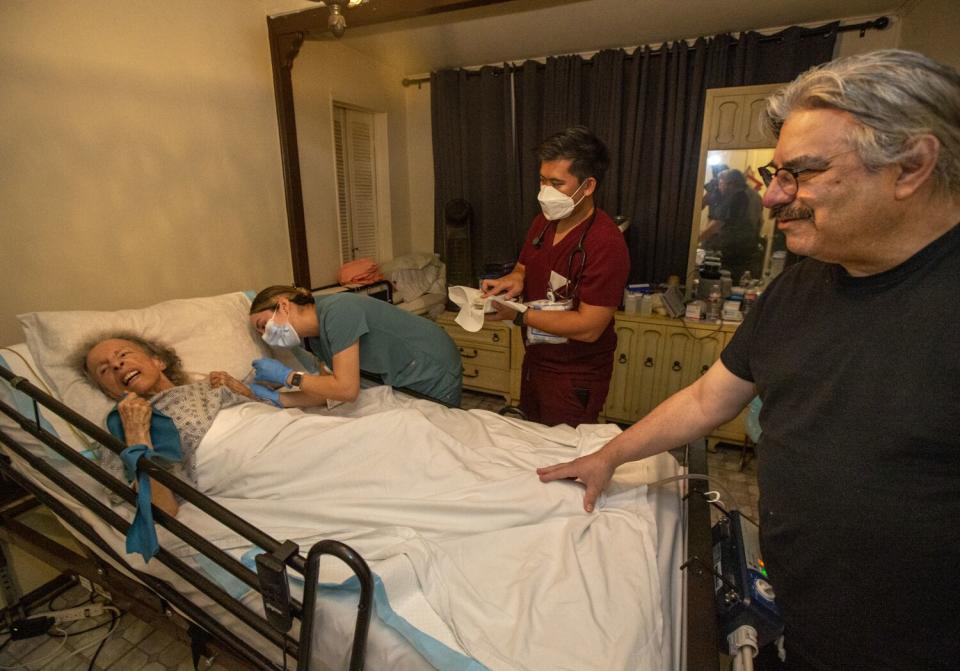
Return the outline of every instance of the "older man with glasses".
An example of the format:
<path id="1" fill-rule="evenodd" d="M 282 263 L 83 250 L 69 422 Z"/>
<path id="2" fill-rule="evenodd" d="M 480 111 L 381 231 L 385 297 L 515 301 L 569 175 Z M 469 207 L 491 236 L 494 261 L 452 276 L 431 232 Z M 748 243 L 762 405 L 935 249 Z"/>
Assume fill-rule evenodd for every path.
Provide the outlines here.
<path id="1" fill-rule="evenodd" d="M 784 621 L 787 665 L 792 669 L 955 669 L 960 663 L 960 377 L 958 289 L 960 265 L 960 74 L 912 51 L 887 50 L 840 59 L 805 73 L 768 101 L 766 118 L 778 140 L 772 163 L 759 171 L 768 187 L 764 200 L 792 252 L 808 258 L 789 268 L 768 287 L 718 361 L 700 380 L 672 397 L 594 455 L 539 470 L 542 481 L 576 477 L 586 485 L 585 506 L 590 511 L 618 465 L 688 442 L 734 416 L 757 393 L 763 401 L 759 466 L 761 547 Z"/>

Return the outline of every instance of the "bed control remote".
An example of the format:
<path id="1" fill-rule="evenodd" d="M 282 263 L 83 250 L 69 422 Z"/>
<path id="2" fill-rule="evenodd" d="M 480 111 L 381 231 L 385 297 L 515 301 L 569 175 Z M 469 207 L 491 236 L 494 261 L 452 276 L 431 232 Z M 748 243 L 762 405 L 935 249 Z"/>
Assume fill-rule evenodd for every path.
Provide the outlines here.
<path id="1" fill-rule="evenodd" d="M 285 564 L 273 554 L 262 553 L 256 556 L 255 560 L 266 617 L 269 623 L 280 632 L 285 633 L 290 630 L 292 622 L 289 587 Z"/>

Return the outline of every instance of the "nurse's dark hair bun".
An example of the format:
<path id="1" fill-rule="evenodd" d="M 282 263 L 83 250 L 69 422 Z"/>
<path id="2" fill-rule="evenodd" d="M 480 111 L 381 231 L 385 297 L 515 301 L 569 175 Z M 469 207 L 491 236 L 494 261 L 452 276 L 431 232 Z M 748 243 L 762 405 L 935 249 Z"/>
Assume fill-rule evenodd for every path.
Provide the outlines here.
<path id="1" fill-rule="evenodd" d="M 274 285 L 259 292 L 254 298 L 251 304 L 250 311 L 250 315 L 268 309 L 272 309 L 276 304 L 278 298 L 284 297 L 289 299 L 293 303 L 299 305 L 307 305 L 315 303 L 315 299 L 309 290 L 304 288 L 288 285 Z"/>

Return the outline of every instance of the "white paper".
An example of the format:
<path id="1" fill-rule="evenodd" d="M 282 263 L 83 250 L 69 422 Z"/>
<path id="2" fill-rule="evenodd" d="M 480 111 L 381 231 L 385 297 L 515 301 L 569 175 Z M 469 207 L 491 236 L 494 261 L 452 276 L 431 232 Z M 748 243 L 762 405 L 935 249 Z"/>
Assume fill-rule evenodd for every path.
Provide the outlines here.
<path id="1" fill-rule="evenodd" d="M 484 313 L 489 309 L 492 302 L 496 302 L 521 312 L 526 311 L 526 306 L 521 303 L 505 299 L 500 296 L 490 296 L 483 299 L 481 290 L 464 286 L 450 286 L 448 290 L 448 298 L 460 308 L 455 322 L 469 332 L 478 332 L 484 325 Z"/>

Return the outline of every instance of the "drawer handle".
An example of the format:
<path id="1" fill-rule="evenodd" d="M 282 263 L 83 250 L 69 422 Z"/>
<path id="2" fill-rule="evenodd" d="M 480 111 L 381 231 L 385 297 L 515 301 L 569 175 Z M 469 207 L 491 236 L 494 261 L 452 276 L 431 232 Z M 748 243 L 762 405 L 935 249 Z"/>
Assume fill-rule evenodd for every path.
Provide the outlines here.
<path id="1" fill-rule="evenodd" d="M 618 359 L 618 363 L 621 364 L 626 364 L 628 359 L 626 353 L 621 353 Z"/>
<path id="2" fill-rule="evenodd" d="M 460 346 L 458 349 L 463 359 L 464 358 L 475 358 L 480 354 L 477 349 L 468 350 L 472 352 L 470 355 L 466 349 Z"/>
<path id="3" fill-rule="evenodd" d="M 701 369 L 700 371 L 700 375 L 702 375 L 706 373 L 709 369 L 709 365 L 708 364 L 704 364 Z"/>
<path id="4" fill-rule="evenodd" d="M 500 342 L 500 334 L 498 333 L 493 333 L 492 336 L 492 341 L 496 343 Z"/>
<path id="5" fill-rule="evenodd" d="M 652 357 L 647 357 L 644 362 L 644 366 L 650 368 L 654 366 L 654 362 Z"/>
<path id="6" fill-rule="evenodd" d="M 462 373 L 463 377 L 468 378 L 475 378 L 480 376 L 480 372 L 479 369 L 473 369 L 473 373 L 468 373 L 466 369 L 462 367 Z"/>
<path id="7" fill-rule="evenodd" d="M 680 362 L 678 361 L 674 361 L 672 365 L 672 370 L 675 371 L 680 371 L 682 370 L 682 366 Z"/>

